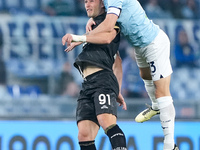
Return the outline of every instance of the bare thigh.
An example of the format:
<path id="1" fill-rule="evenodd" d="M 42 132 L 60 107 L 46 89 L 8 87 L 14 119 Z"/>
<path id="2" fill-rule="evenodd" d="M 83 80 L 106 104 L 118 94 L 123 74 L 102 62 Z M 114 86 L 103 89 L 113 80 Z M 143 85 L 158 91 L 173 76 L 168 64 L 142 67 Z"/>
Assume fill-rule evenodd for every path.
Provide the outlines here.
<path id="1" fill-rule="evenodd" d="M 168 96 L 171 96 L 170 91 L 170 85 L 171 75 L 168 76 L 164 78 L 159 79 L 161 80 L 154 81 L 155 89 L 155 96 L 156 98 Z M 142 79 L 147 80 L 152 80 L 151 73 L 151 71 L 149 67 L 145 67 L 147 68 L 139 68 L 140 70 L 140 75 Z"/>
<path id="2" fill-rule="evenodd" d="M 151 72 L 150 67 L 145 67 L 147 68 L 139 68 L 140 70 L 140 75 L 142 79 L 147 80 L 152 80 Z"/>
<path id="3" fill-rule="evenodd" d="M 106 114 L 101 114 L 97 116 L 98 121 L 100 125 L 104 130 L 108 127 L 114 124 L 116 124 L 116 120 L 117 120 L 115 115 L 104 113 Z"/>
<path id="4" fill-rule="evenodd" d="M 171 96 L 170 91 L 170 83 L 171 75 L 168 76 L 164 78 L 159 79 L 161 80 L 154 81 L 154 82 L 156 89 L 155 94 L 156 98 L 164 97 L 167 96 Z"/>
<path id="5" fill-rule="evenodd" d="M 79 122 L 78 123 L 78 128 L 79 132 L 78 133 L 78 137 L 79 141 L 90 141 L 94 140 L 98 132 L 99 128 L 99 126 L 95 123 L 92 121 L 88 120 L 84 120 Z"/>

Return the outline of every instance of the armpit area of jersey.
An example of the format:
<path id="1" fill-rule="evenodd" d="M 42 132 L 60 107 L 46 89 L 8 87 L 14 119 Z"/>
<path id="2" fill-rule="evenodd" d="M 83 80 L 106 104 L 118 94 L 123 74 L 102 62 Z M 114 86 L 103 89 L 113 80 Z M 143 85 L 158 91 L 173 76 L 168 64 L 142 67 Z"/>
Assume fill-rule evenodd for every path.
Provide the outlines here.
<path id="1" fill-rule="evenodd" d="M 119 27 L 115 25 L 114 29 L 117 31 L 117 35 L 120 31 L 120 28 Z"/>

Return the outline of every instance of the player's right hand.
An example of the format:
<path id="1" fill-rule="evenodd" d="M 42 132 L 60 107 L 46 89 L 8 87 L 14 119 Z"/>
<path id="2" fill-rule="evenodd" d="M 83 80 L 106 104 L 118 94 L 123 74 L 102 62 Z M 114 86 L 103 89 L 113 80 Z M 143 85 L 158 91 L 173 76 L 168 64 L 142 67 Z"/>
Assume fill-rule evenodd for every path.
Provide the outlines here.
<path id="1" fill-rule="evenodd" d="M 122 106 L 122 109 L 127 110 L 126 102 L 125 101 L 121 93 L 120 92 L 117 98 L 117 102 L 119 103 L 119 106 Z"/>
<path id="2" fill-rule="evenodd" d="M 91 18 L 90 18 L 87 23 L 86 26 L 86 32 L 90 32 L 92 29 L 92 25 L 96 25 L 95 21 Z"/>
<path id="3" fill-rule="evenodd" d="M 73 39 L 72 35 L 70 34 L 66 34 L 62 37 L 62 41 L 63 47 L 67 42 L 67 47 L 70 46 Z"/>

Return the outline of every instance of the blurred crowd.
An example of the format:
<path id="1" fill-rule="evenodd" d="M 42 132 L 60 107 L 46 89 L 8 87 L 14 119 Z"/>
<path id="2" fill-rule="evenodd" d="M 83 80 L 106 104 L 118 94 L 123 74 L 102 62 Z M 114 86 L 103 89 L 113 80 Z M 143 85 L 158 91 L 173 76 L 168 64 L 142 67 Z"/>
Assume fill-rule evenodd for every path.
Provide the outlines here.
<path id="1" fill-rule="evenodd" d="M 17 0 L 14 2 L 11 0 L 1 0 L 0 7 L 0 12 L 3 13 L 7 13 L 15 15 L 17 14 L 26 13 L 30 15 L 41 14 L 39 15 L 61 16 L 86 16 L 86 14 L 84 6 L 84 0 L 37 0 L 33 1 L 23 0 Z M 200 1 L 198 0 L 139 0 L 139 1 L 145 10 L 149 18 L 166 18 L 187 19 L 199 19 L 200 17 Z"/>
<path id="2" fill-rule="evenodd" d="M 25 0 L 17 0 L 13 2 L 13 0 L 1 0 L 0 3 L 0 13 L 5 13 L 13 15 L 25 14 L 32 15 L 41 15 L 60 16 L 86 16 L 86 13 L 84 7 L 84 1 L 82 0 L 37 0 L 33 1 Z"/>
<path id="3" fill-rule="evenodd" d="M 200 1 L 198 0 L 146 0 L 141 0 L 141 4 L 142 4 L 147 14 L 150 18 L 167 18 L 184 19 L 199 19 L 200 17 Z"/>
<path id="4" fill-rule="evenodd" d="M 77 16 L 86 16 L 84 5 L 84 0 L 37 0 L 33 1 L 23 0 L 0 0 L 0 14 L 20 15 L 22 14 L 35 15 L 58 16 L 63 16 L 61 17 L 70 16 L 68 17 Z M 141 4 L 145 10 L 148 17 L 152 19 L 175 19 L 196 20 L 200 19 L 200 0 L 139 0 Z M 122 38 L 119 51 L 123 62 L 123 74 L 122 93 L 125 97 L 134 98 L 147 98 L 142 79 L 140 78 L 138 68 L 135 61 L 134 52 L 134 48 L 130 47 L 127 41 Z M 199 57 L 200 47 L 195 47 L 190 41 L 186 31 L 181 28 L 178 31 L 178 38 L 176 39 L 172 48 L 172 52 L 175 59 L 174 58 L 173 68 L 178 68 L 183 66 L 195 68 L 199 68 Z M 79 92 L 82 79 L 77 70 L 75 70 L 72 63 L 67 61 L 62 65 L 62 70 L 60 74 L 56 79 L 55 89 L 54 94 L 64 96 L 76 98 Z M 4 97 L 7 86 L 7 82 L 6 67 L 2 58 L 0 57 L 0 98 Z M 3 36 L 0 29 L 0 55 L 2 57 L 3 49 Z M 33 88 L 31 92 L 41 93 L 44 91 Z M 12 95 L 16 88 L 14 87 L 7 93 Z"/>

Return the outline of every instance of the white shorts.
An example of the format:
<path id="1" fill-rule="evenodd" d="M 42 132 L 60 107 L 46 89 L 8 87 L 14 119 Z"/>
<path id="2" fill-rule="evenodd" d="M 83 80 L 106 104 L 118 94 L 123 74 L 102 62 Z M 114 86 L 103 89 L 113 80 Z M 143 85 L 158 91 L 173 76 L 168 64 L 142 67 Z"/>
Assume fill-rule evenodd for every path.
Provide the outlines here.
<path id="1" fill-rule="evenodd" d="M 148 46 L 142 48 L 136 47 L 135 48 L 135 55 L 137 64 L 139 68 L 143 68 L 150 67 L 151 71 L 151 74 L 153 81 L 160 80 L 158 79 L 164 78 L 168 76 L 173 72 L 172 69 L 170 61 L 170 42 L 168 36 L 161 30 L 160 30 L 158 35 L 157 36 Z"/>

